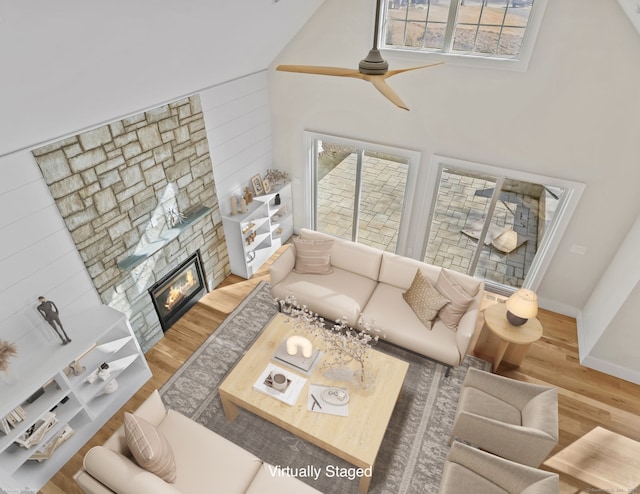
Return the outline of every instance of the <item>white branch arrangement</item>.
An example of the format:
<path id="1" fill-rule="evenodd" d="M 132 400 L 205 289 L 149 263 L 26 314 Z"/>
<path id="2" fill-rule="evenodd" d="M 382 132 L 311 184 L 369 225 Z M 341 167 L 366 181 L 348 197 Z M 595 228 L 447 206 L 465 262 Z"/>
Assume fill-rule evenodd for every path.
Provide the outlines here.
<path id="1" fill-rule="evenodd" d="M 17 347 L 13 344 L 6 341 L 0 340 L 0 371 L 4 372 L 8 371 L 9 365 L 9 360 L 17 354 Z"/>
<path id="2" fill-rule="evenodd" d="M 336 366 L 343 366 L 353 361 L 357 362 L 360 370 L 358 378 L 362 384 L 365 380 L 365 364 L 369 357 L 369 350 L 379 339 L 379 330 L 372 327 L 372 323 L 361 318 L 359 322 L 365 329 L 360 331 L 348 326 L 345 316 L 338 320 L 332 325 L 326 323 L 324 319 L 311 311 L 304 305 L 300 306 L 294 295 L 290 294 L 283 300 L 277 299 L 281 312 L 287 316 L 287 320 L 292 322 L 296 330 L 303 330 L 315 337 L 320 337 L 323 341 L 325 346 L 324 350 L 330 360 L 327 365 Z"/>

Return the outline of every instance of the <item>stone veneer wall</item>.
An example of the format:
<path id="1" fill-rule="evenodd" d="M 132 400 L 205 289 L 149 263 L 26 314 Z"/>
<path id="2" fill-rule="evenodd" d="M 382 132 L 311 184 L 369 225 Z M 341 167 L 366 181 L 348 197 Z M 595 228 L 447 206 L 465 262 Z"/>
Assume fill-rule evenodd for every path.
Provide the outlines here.
<path id="1" fill-rule="evenodd" d="M 215 188 L 204 120 L 198 96 L 193 96 L 101 127 L 34 150 L 33 154 L 61 214 L 103 302 L 127 314 L 144 351 L 162 337 L 162 331 L 147 289 L 196 250 L 200 248 L 209 291 L 230 273 L 229 263 Z M 210 207 L 211 211 L 187 228 L 176 238 L 151 257 L 130 271 L 119 270 L 118 263 L 155 240 L 171 226 L 167 213 L 176 210 L 185 215 L 201 206 Z"/>

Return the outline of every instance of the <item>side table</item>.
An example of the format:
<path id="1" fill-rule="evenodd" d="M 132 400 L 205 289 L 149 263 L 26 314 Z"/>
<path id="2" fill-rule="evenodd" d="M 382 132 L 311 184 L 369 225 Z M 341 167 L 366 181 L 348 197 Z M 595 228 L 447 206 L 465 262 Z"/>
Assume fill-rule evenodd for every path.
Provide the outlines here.
<path id="1" fill-rule="evenodd" d="M 506 308 L 504 303 L 496 303 L 484 309 L 484 325 L 475 349 L 476 354 L 489 357 L 493 364 L 492 369 L 495 373 L 501 362 L 508 363 L 516 367 L 520 366 L 531 344 L 539 339 L 543 333 L 542 325 L 537 318 L 529 319 L 523 326 L 512 326 L 506 318 Z"/>

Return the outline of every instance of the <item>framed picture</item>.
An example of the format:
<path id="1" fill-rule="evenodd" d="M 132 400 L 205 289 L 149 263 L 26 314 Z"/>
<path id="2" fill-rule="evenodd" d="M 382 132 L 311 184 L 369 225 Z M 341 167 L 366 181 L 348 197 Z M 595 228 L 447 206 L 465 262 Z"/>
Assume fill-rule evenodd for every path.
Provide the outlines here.
<path id="1" fill-rule="evenodd" d="M 256 196 L 262 195 L 264 192 L 264 187 L 260 174 L 256 175 L 251 178 L 251 182 L 254 192 Z"/>
<path id="2" fill-rule="evenodd" d="M 270 193 L 272 189 L 269 180 L 266 178 L 262 179 L 262 180 L 264 192 L 266 194 Z"/>

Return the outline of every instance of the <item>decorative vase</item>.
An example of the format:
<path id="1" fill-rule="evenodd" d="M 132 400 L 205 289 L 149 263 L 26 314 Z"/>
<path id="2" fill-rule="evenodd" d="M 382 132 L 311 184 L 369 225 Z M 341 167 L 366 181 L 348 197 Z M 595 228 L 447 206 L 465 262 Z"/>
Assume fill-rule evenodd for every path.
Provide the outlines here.
<path id="1" fill-rule="evenodd" d="M 275 195 L 274 203 L 275 205 L 279 205 L 281 204 L 281 200 L 280 195 L 279 193 Z"/>
<path id="2" fill-rule="evenodd" d="M 360 392 L 367 393 L 371 393 L 375 390 L 376 380 L 376 373 L 374 368 L 369 363 L 365 363 L 364 367 L 358 367 L 357 370 L 353 372 L 353 377 L 351 381 L 351 384 L 354 389 Z"/>
<path id="3" fill-rule="evenodd" d="M 355 373 L 351 368 L 347 367 L 330 367 L 323 372 L 323 376 L 331 380 L 346 382 L 352 382 L 355 377 Z"/>

